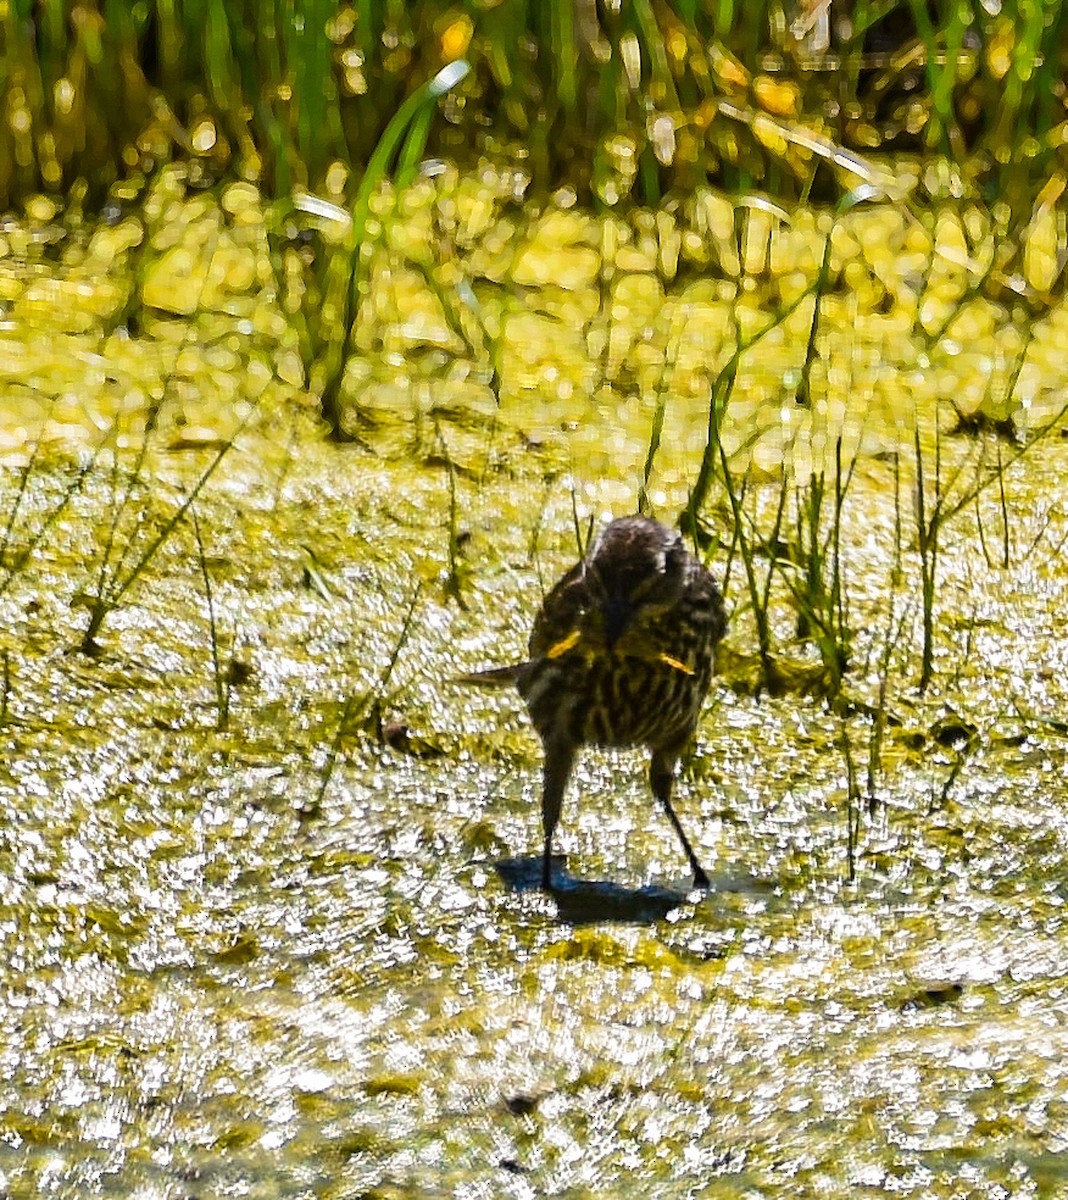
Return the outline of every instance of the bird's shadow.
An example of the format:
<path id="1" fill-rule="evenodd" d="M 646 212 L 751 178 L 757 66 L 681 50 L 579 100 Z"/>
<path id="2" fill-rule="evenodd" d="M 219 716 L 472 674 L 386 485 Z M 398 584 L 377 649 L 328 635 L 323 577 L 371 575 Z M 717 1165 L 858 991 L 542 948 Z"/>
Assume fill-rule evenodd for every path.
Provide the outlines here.
<path id="1" fill-rule="evenodd" d="M 672 911 L 696 896 L 697 892 L 654 885 L 633 888 L 613 881 L 582 879 L 567 873 L 562 856 L 553 856 L 551 894 L 556 901 L 558 916 L 564 922 L 575 925 L 608 922 L 651 924 L 663 919 Z M 493 864 L 497 873 L 509 889 L 518 892 L 533 892 L 541 889 L 542 860 L 540 856 L 523 856 L 496 860 Z M 728 891 L 747 890 L 752 882 L 714 880 L 707 891 Z"/>

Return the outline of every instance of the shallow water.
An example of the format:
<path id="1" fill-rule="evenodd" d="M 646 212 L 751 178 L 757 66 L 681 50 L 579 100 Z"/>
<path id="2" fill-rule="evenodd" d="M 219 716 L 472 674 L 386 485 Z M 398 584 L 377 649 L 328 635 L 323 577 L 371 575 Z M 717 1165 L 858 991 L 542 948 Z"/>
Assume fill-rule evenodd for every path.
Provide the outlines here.
<path id="1" fill-rule="evenodd" d="M 8 751 L 3 770 L 3 1055 L 1 1172 L 9 1195 L 607 1195 L 635 1188 L 654 1195 L 1051 1195 L 1064 1185 L 1066 1006 L 1064 755 L 1059 557 L 1041 550 L 990 573 L 971 538 L 948 549 L 939 603 L 938 676 L 926 698 L 915 693 L 914 611 L 885 706 L 902 725 L 888 728 L 878 763 L 876 814 L 862 816 L 855 883 L 846 882 L 847 775 L 841 737 L 865 770 L 872 719 L 836 716 L 813 698 L 755 699 L 715 687 L 678 805 L 714 882 L 709 895 L 691 894 L 674 836 L 647 794 L 640 755 L 587 753 L 561 827 L 568 882 L 558 903 L 528 887 L 537 831 L 537 746 L 515 699 L 450 686 L 451 673 L 517 654 L 538 593 L 526 528 L 494 518 L 516 499 L 518 483 L 488 485 L 468 508 L 466 611 L 441 595 L 441 536 L 428 517 L 441 477 L 376 467 L 360 452 L 307 444 L 276 497 L 234 468 L 200 510 L 221 653 L 245 663 L 226 730 L 218 730 L 208 618 L 193 532 L 183 523 L 146 578 L 105 623 L 98 658 L 76 652 L 91 561 L 70 553 L 105 522 L 110 487 L 87 485 L 65 532 L 68 554 L 42 553 L 4 593 Z M 848 552 L 860 664 L 883 639 L 886 563 L 857 522 Z M 361 712 L 393 653 L 416 578 L 423 578 L 414 626 L 384 694 L 382 716 L 409 728 L 401 753 L 377 742 Z M 1025 487 L 1062 467 L 1056 444 L 1012 499 L 1017 538 L 1038 527 Z M 566 513 L 549 512 L 541 570 L 549 577 L 569 558 Z M 329 599 L 305 586 L 301 543 L 316 547 Z M 31 497 L 43 512 L 64 475 L 38 471 Z M 979 729 L 966 749 L 944 733 L 949 712 Z M 854 695 L 872 694 L 873 671 L 856 670 Z M 883 498 L 856 495 L 876 517 Z M 746 648 L 742 613 L 730 641 Z"/>
<path id="2" fill-rule="evenodd" d="M 492 436 L 459 407 L 453 382 L 405 388 L 382 374 L 378 397 L 396 388 L 482 447 L 467 463 L 416 452 L 418 415 L 384 404 L 377 448 L 335 447 L 272 390 L 196 500 L 197 523 L 179 521 L 133 583 L 129 576 L 240 421 L 258 370 L 236 372 L 217 423 L 205 394 L 211 371 L 198 340 L 140 466 L 137 408 L 91 421 L 66 380 L 46 408 L 5 423 L 12 463 L 0 477 L 0 516 L 9 527 L 0 594 L 4 737 L 0 792 L 0 1190 L 11 1197 L 362 1196 L 1056 1196 L 1068 1187 L 1068 975 L 1064 640 L 1067 445 L 1048 437 L 992 485 L 944 526 L 938 563 L 933 684 L 918 692 L 922 635 L 910 422 L 924 398 L 876 356 L 848 401 L 870 410 L 877 392 L 902 402 L 846 423 L 858 457 L 839 529 L 852 659 L 838 710 L 811 695 L 754 696 L 742 685 L 756 639 L 737 555 L 726 583 L 732 623 L 726 656 L 678 791 L 678 810 L 714 886 L 692 894 L 676 840 L 648 793 L 640 753 L 585 754 L 558 835 L 563 887 L 555 900 L 530 887 L 538 843 L 538 746 L 516 697 L 456 686 L 456 673 L 518 658 L 543 589 L 574 559 L 573 500 L 581 522 L 633 507 L 657 395 L 582 403 L 579 422 L 548 408 L 511 402 Z M 832 404 L 799 413 L 781 399 L 792 350 L 760 356 L 732 413 L 739 445 L 748 419 L 773 432 L 752 455 L 745 511 L 769 529 L 785 464 L 800 484 L 829 439 L 793 433 L 836 420 Z M 704 441 L 698 388 L 672 408 L 650 495 L 667 520 L 682 507 Z M 961 496 L 1000 443 L 989 436 L 942 438 L 942 487 Z M 796 606 L 779 576 L 769 614 L 783 657 L 814 664 L 813 648 L 795 642 Z M 732 531 L 720 492 L 708 507 L 712 570 L 724 577 Z M 114 600 L 89 654 L 79 649 L 102 578 Z M 1060 382 L 1037 363 L 1034 412 L 1049 410 Z M 122 427 L 91 459 L 74 457 L 96 429 Z M 933 498 L 933 422 L 926 416 L 920 444 Z M 28 447 L 65 404 L 71 436 L 53 424 L 35 459 Z M 859 818 L 854 877 L 849 879 L 848 811 Z M 457 537 L 452 577 L 446 533 L 452 493 Z M 772 407 L 753 399 L 756 375 L 768 381 Z"/>

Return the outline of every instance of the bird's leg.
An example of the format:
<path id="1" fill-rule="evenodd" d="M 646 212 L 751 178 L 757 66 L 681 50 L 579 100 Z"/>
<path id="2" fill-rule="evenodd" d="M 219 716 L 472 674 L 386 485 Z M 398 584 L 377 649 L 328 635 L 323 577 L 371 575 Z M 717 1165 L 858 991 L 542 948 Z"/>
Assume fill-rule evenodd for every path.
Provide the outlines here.
<path id="1" fill-rule="evenodd" d="M 570 739 L 554 731 L 543 738 L 544 752 L 542 815 L 544 842 L 542 865 L 542 889 L 551 891 L 551 845 L 554 832 L 559 820 L 564 793 L 571 773 L 577 748 Z"/>
<path id="2" fill-rule="evenodd" d="M 680 754 L 679 748 L 665 749 L 653 750 L 649 776 L 653 793 L 663 806 L 681 842 L 693 872 L 695 888 L 709 888 L 709 879 L 697 859 L 671 803 L 671 795 L 675 772 Z"/>

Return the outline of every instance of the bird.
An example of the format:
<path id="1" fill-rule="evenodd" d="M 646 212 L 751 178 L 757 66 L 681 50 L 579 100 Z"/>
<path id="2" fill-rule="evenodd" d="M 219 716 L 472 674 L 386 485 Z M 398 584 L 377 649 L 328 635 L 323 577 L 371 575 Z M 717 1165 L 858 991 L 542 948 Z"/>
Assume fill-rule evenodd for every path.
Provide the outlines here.
<path id="1" fill-rule="evenodd" d="M 694 734 L 713 671 L 715 647 L 727 629 L 723 600 L 712 574 L 686 547 L 680 533 L 643 514 L 612 519 L 590 544 L 584 556 L 562 576 L 545 597 L 530 632 L 527 661 L 461 676 L 463 682 L 494 686 L 515 684 L 543 746 L 541 887 L 552 892 L 552 841 L 560 819 L 563 800 L 579 750 L 585 745 L 644 746 L 651 752 L 649 778 L 653 794 L 663 807 L 685 851 L 696 889 L 710 885 L 670 801 L 679 758 Z"/>

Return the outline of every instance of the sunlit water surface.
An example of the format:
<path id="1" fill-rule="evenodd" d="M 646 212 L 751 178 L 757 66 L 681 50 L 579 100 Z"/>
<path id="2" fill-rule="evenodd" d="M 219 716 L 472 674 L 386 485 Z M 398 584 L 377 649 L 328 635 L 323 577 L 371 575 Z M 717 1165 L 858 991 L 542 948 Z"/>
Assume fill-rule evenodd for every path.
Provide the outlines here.
<path id="1" fill-rule="evenodd" d="M 0 512 L 7 530 L 0 603 L 5 751 L 0 773 L 0 1194 L 13 1197 L 1038 1196 L 1068 1195 L 1068 824 L 1065 776 L 1066 445 L 1049 436 L 973 498 L 939 529 L 931 687 L 920 694 L 922 627 L 915 454 L 924 459 L 926 505 L 935 504 L 935 402 L 1012 371 L 998 338 L 952 345 L 936 370 L 883 366 L 900 335 L 838 313 L 819 404 L 795 407 L 799 338 L 746 359 L 723 435 L 750 468 L 745 528 L 770 530 L 787 469 L 785 541 L 796 540 L 796 493 L 843 432 L 848 482 L 839 535 L 851 664 L 837 709 L 812 694 L 754 695 L 744 682 L 756 648 L 752 609 L 720 484 L 707 502 L 710 566 L 728 584 L 729 650 L 678 789 L 678 808 L 714 886 L 692 894 L 675 838 L 647 792 L 640 753 L 585 754 L 557 838 L 566 861 L 556 899 L 534 889 L 540 752 L 516 697 L 456 686 L 455 674 L 519 658 L 543 589 L 575 558 L 574 523 L 633 509 L 650 438 L 669 323 L 607 333 L 613 389 L 586 388 L 587 345 L 556 345 L 575 314 L 565 281 L 554 311 L 511 333 L 513 395 L 487 425 L 484 394 L 387 355 L 358 382 L 364 446 L 330 447 L 265 385 L 286 375 L 285 355 L 228 359 L 237 324 L 215 345 L 158 335 L 185 358 L 151 357 L 136 340 L 98 354 L 71 329 L 0 348 L 9 379 Z M 684 505 L 707 435 L 707 372 L 688 392 L 672 387 L 648 494 L 667 521 Z M 1010 444 L 949 433 L 943 420 L 939 488 L 959 499 Z M 1060 403 L 1055 312 L 1024 372 L 1033 429 Z M 768 612 L 782 659 L 816 664 L 780 573 Z M 149 455 L 135 417 L 128 378 L 138 370 L 169 382 Z M 259 396 L 273 416 L 250 423 L 177 526 L 166 525 Z M 720 301 L 691 296 L 694 337 L 674 349 L 699 364 Z M 114 598 L 91 655 L 80 646 L 100 590 Z M 630 313 L 658 289 L 645 275 L 631 286 Z M 575 365 L 566 387 L 547 361 L 556 350 Z M 81 476 L 70 445 L 98 446 Z M 162 532 L 166 535 L 138 578 L 129 575 Z"/>
<path id="2" fill-rule="evenodd" d="M 815 698 L 756 699 L 715 687 L 678 803 L 714 883 L 710 895 L 691 894 L 674 837 L 646 791 L 640 754 L 586 754 L 561 828 L 567 880 L 559 904 L 527 886 L 537 844 L 537 745 L 514 698 L 455 687 L 454 671 L 518 656 L 539 591 L 524 525 L 497 519 L 503 496 L 489 487 L 467 512 L 465 610 L 441 595 L 442 535 L 413 511 L 439 505 L 440 476 L 406 474 L 404 504 L 390 497 L 391 474 L 355 452 L 314 446 L 302 453 L 273 508 L 274 545 L 252 536 L 271 490 L 250 480 L 238 513 L 235 475 L 203 504 L 220 653 L 247 666 L 219 731 L 208 615 L 192 532 L 183 526 L 149 577 L 105 623 L 97 658 L 77 652 L 90 565 L 52 553 L 21 574 L 3 596 L 8 681 L 2 789 L 2 1180 L 10 1196 L 367 1195 L 843 1195 L 1050 1195 L 1068 1184 L 1066 860 L 1060 567 L 1048 545 L 989 571 L 973 541 L 957 539 L 942 566 L 936 683 L 925 698 L 915 692 L 917 597 L 896 593 L 907 623 L 888 675 L 888 726 L 875 762 L 875 813 L 862 803 L 854 882 L 847 882 L 847 744 L 864 787 L 875 725 L 862 709 L 840 718 Z M 886 625 L 887 565 L 850 526 L 848 556 L 857 638 L 855 695 L 873 701 Z M 384 719 L 408 726 L 399 750 L 377 742 L 363 703 L 380 685 L 419 577 L 415 620 L 382 698 Z M 570 556 L 563 501 L 550 505 L 541 568 L 552 575 Z M 305 585 L 301 544 L 317 547 L 330 598 Z M 112 492 L 87 487 L 77 520 L 97 524 Z M 1015 535 L 1025 544 L 1038 520 L 1024 494 L 1014 500 Z M 948 713 L 977 729 L 972 744 L 945 734 Z M 58 472 L 33 491 L 43 512 L 63 479 Z M 740 613 L 730 642 L 744 652 L 748 625 Z M 857 491 L 858 506 L 888 503 Z"/>

